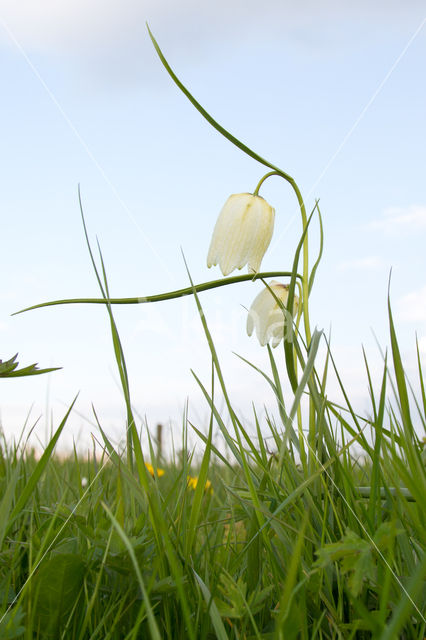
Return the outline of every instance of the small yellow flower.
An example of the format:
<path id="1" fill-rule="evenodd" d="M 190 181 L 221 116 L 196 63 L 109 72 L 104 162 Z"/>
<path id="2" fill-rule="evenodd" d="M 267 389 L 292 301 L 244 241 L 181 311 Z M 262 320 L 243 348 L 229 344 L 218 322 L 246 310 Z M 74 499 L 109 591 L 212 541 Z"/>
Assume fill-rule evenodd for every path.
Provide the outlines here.
<path id="1" fill-rule="evenodd" d="M 223 207 L 215 225 L 207 259 L 207 267 L 219 264 L 224 277 L 237 268 L 241 269 L 247 263 L 249 272 L 257 273 L 264 255 L 268 247 L 272 236 L 274 225 L 275 210 L 260 196 L 247 193 L 231 195 Z"/>
<path id="2" fill-rule="evenodd" d="M 187 476 L 188 489 L 189 488 L 196 489 L 198 481 L 198 478 L 196 477 Z"/>
<path id="3" fill-rule="evenodd" d="M 282 309 L 268 288 L 265 288 L 254 300 L 249 311 L 247 322 L 247 332 L 250 337 L 254 329 L 261 345 L 265 346 L 271 339 L 273 348 L 277 346 L 284 336 L 284 330 L 286 322 L 285 317 L 286 311 Z M 274 280 L 268 285 L 278 299 L 286 306 L 288 297 L 288 286 Z M 297 310 L 299 302 L 297 296 L 294 296 L 293 315 Z"/>
<path id="4" fill-rule="evenodd" d="M 198 477 L 187 476 L 187 484 L 188 488 L 192 488 L 194 490 L 196 489 L 198 482 Z M 205 491 L 212 491 L 212 489 L 211 482 L 207 479 L 205 483 L 204 490 Z"/>
<path id="5" fill-rule="evenodd" d="M 148 471 L 152 477 L 155 477 L 154 467 L 149 463 L 145 463 L 145 465 Z M 163 476 L 165 472 L 163 469 L 157 468 L 157 473 L 158 477 L 159 477 Z"/>

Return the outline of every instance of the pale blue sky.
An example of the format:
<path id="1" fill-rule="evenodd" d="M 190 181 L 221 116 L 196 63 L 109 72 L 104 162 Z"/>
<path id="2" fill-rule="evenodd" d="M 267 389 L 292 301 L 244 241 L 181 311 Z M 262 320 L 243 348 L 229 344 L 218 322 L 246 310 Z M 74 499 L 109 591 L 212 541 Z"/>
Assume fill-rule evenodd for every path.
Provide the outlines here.
<path id="1" fill-rule="evenodd" d="M 13 318 L 9 314 L 29 304 L 57 298 L 99 295 L 85 247 L 78 207 L 77 186 L 80 182 L 88 227 L 93 240 L 99 236 L 114 296 L 148 295 L 186 286 L 187 278 L 180 251 L 182 246 L 195 282 L 215 278 L 220 272 L 206 268 L 206 255 L 216 216 L 230 193 L 251 191 L 265 171 L 213 131 L 171 82 L 157 58 L 146 33 L 147 20 L 176 73 L 214 117 L 249 146 L 294 176 L 310 209 L 319 196 L 325 226 L 325 252 L 312 299 L 312 323 L 331 331 L 335 357 L 360 409 L 369 407 L 360 344 L 366 345 L 375 370 L 380 362 L 370 328 L 375 331 L 384 347 L 388 344 L 386 309 L 387 281 L 392 266 L 392 300 L 409 372 L 414 365 L 415 330 L 426 357 L 426 288 L 425 275 L 426 191 L 425 187 L 426 39 L 423 2 L 345 2 L 306 3 L 271 2 L 262 9 L 255 2 L 217 2 L 206 8 L 195 2 L 57 2 L 19 3 L 4 0 L 0 3 L 1 107 L 0 204 L 2 219 L 0 334 L 2 359 L 19 351 L 21 363 L 65 367 L 52 376 L 1 382 L 0 397 L 1 420 L 7 434 L 19 431 L 33 402 L 32 421 L 44 414 L 35 430 L 43 440 L 47 416 L 53 413 L 55 425 L 78 390 L 80 397 L 64 443 L 80 432 L 81 443 L 87 441 L 92 401 L 104 426 L 117 439 L 122 433 L 123 416 L 105 310 L 83 306 L 44 309 Z M 135 408 L 150 424 L 171 419 L 178 425 L 187 396 L 193 420 L 203 427 L 208 413 L 189 371 L 193 367 L 205 382 L 209 380 L 209 357 L 193 301 L 189 298 L 159 305 L 119 308 L 116 315 L 128 360 Z M 250 419 L 250 402 L 272 406 L 270 394 L 258 377 L 232 355 L 233 350 L 262 366 L 267 356 L 254 339 L 245 336 L 245 310 L 263 285 L 247 284 L 201 296 L 220 353 L 234 403 Z M 261 192 L 276 209 L 276 230 L 262 267 L 266 269 L 289 269 L 300 229 L 296 201 L 287 186 L 274 178 L 267 182 Z"/>

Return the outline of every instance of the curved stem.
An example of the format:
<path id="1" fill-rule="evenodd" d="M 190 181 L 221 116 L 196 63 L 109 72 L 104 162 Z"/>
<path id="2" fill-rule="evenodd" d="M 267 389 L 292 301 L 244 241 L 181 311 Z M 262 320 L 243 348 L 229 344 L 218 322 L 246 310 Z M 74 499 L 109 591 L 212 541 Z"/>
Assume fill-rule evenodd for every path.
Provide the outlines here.
<path id="1" fill-rule="evenodd" d="M 308 235 L 306 233 L 303 244 L 303 267 L 302 290 L 302 304 L 304 320 L 304 325 L 307 344 L 309 345 L 311 338 L 311 334 L 309 318 L 308 298 L 309 296 L 309 262 L 308 239 Z M 302 219 L 303 233 L 307 225 L 307 218 L 305 205 L 300 191 L 294 179 L 286 173 L 274 167 L 274 170 L 264 175 L 257 185 L 253 195 L 257 196 L 260 188 L 265 180 L 274 175 L 278 175 L 287 181 L 293 189 L 296 195 L 299 205 Z"/>
<path id="2" fill-rule="evenodd" d="M 295 322 L 298 331 L 299 329 L 300 319 L 302 312 L 302 308 L 299 307 L 297 312 L 296 323 Z M 296 285 L 298 289 L 299 295 L 299 299 L 300 301 L 303 297 L 303 292 L 302 287 L 299 281 L 296 281 Z"/>
<path id="3" fill-rule="evenodd" d="M 305 332 L 308 349 L 311 339 L 311 335 L 309 317 L 308 299 L 309 295 L 309 262 L 308 239 L 308 234 L 306 233 L 303 244 L 303 277 L 302 281 L 303 299 L 303 311 Z M 307 225 L 307 217 L 304 202 L 300 191 L 294 179 L 283 176 L 291 185 L 296 195 L 299 205 L 302 219 L 303 231 L 304 231 Z"/>
<path id="4" fill-rule="evenodd" d="M 275 170 L 270 172 L 269 172 L 261 178 L 261 179 L 257 185 L 253 193 L 254 196 L 258 196 L 258 193 L 261 186 L 266 179 L 273 175 L 278 175 L 282 177 L 282 174 L 279 172 Z"/>
<path id="5" fill-rule="evenodd" d="M 165 57 L 147 24 L 148 32 L 154 47 L 164 67 L 177 86 L 199 112 L 209 123 L 214 128 L 233 144 L 256 161 L 273 170 L 269 175 L 275 174 L 280 175 L 291 185 L 296 195 L 299 205 L 301 213 L 303 228 L 304 232 L 307 224 L 307 219 L 305 207 L 299 188 L 292 177 L 251 149 L 228 131 L 214 119 L 194 97 L 177 76 L 172 69 Z M 311 339 L 311 335 L 308 310 L 309 278 L 308 249 L 308 239 L 306 234 L 305 236 L 303 250 L 303 303 L 304 325 L 308 347 Z"/>
<path id="6" fill-rule="evenodd" d="M 106 304 L 110 305 L 121 304 L 137 304 L 158 302 L 186 296 L 194 294 L 194 289 L 197 293 L 231 284 L 273 277 L 291 277 L 293 273 L 285 271 L 273 271 L 271 272 L 261 272 L 254 274 L 241 275 L 203 283 L 175 291 L 149 296 L 143 296 L 128 298 L 82 298 L 64 299 L 37 304 L 16 312 L 11 315 L 17 315 L 24 312 L 44 307 L 68 304 Z M 302 280 L 302 276 L 296 273 L 296 277 Z"/>

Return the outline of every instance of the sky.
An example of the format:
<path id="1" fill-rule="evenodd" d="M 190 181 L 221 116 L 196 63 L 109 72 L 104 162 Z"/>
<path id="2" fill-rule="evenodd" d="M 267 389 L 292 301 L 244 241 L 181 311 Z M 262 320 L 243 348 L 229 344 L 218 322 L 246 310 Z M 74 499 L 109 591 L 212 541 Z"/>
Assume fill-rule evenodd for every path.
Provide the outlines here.
<path id="1" fill-rule="evenodd" d="M 77 402 L 60 443 L 65 448 L 75 442 L 82 451 L 98 436 L 92 408 L 114 443 L 123 440 L 125 417 L 105 308 L 81 305 L 47 308 L 12 317 L 13 312 L 40 302 L 62 298 L 100 296 L 83 236 L 78 200 L 79 184 L 90 241 L 101 244 L 112 297 L 145 296 L 188 286 L 184 253 L 194 283 L 219 278 L 219 268 L 207 269 L 206 257 L 216 217 L 230 193 L 251 192 L 266 170 L 215 132 L 179 91 L 161 65 L 146 31 L 147 21 L 173 69 L 203 106 L 226 128 L 260 154 L 294 177 L 310 210 L 319 197 L 325 232 L 324 254 L 311 298 L 311 323 L 331 335 L 332 350 L 343 379 L 360 411 L 370 411 L 362 349 L 364 345 L 377 389 L 382 363 L 379 347 L 388 348 L 387 291 L 391 271 L 390 295 L 407 373 L 416 384 L 416 334 L 423 362 L 426 366 L 426 279 L 425 84 L 426 14 L 423 2 L 282 2 L 221 1 L 213 3 L 157 1 L 0 1 L 1 171 L 0 207 L 2 224 L 0 323 L 1 359 L 19 353 L 20 365 L 61 366 L 62 370 L 45 376 L 3 381 L 0 387 L 0 422 L 8 440 L 34 428 L 31 438 L 42 446 L 77 394 Z M 178 440 L 186 405 L 191 421 L 204 431 L 210 413 L 191 370 L 208 386 L 210 378 L 210 356 L 193 298 L 114 309 L 127 361 L 135 413 L 153 432 L 158 421 Z M 247 309 L 263 284 L 246 283 L 204 293 L 200 297 L 218 351 L 231 399 L 249 427 L 253 427 L 252 403 L 275 411 L 273 399 L 265 381 L 236 354 L 267 370 L 267 353 L 245 330 Z M 286 183 L 272 177 L 260 192 L 276 210 L 274 238 L 261 266 L 265 270 L 289 270 L 302 227 L 295 197 Z M 315 260 L 319 235 L 316 225 L 311 230 L 311 260 Z M 331 379 L 329 393 L 338 397 L 337 385 Z"/>

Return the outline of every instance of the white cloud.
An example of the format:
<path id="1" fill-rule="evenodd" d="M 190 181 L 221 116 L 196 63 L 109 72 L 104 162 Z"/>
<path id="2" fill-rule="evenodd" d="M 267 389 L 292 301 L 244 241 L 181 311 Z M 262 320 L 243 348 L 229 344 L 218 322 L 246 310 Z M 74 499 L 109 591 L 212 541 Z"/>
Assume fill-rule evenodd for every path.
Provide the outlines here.
<path id="1" fill-rule="evenodd" d="M 368 229 L 375 229 L 384 231 L 389 234 L 414 233 L 422 230 L 426 230 L 426 205 L 413 205 L 404 208 L 392 207 L 385 210 L 381 218 L 375 220 L 368 225 Z"/>
<path id="2" fill-rule="evenodd" d="M 420 289 L 408 293 L 398 300 L 397 305 L 398 315 L 401 320 L 408 322 L 426 322 L 426 285 Z"/>
<path id="3" fill-rule="evenodd" d="M 383 262 L 379 257 L 375 256 L 369 256 L 362 258 L 358 259 L 349 261 L 344 261 L 338 265 L 338 269 L 342 271 L 351 270 L 375 270 L 383 266 Z"/>
<path id="4" fill-rule="evenodd" d="M 355 20 L 383 30 L 383 24 L 389 23 L 401 29 L 406 21 L 412 30 L 421 16 L 422 0 L 412 0 L 409 11 L 397 0 L 377 0 L 373 4 L 367 0 L 349 1 L 343 4 L 337 0 L 324 0 L 320 3 L 310 0 L 301 3 L 279 0 L 268 0 L 263 5 L 256 0 L 217 0 L 213 3 L 185 0 L 178 2 L 170 0 L 56 0 L 2 0 L 0 7 L 0 40 L 14 47 L 13 38 L 30 54 L 37 52 L 57 56 L 64 55 L 86 63 L 96 61 L 121 60 L 133 65 L 141 64 L 141 52 L 150 46 L 144 23 L 149 22 L 154 32 L 171 51 L 177 47 L 193 56 L 194 50 L 211 46 L 220 47 L 227 42 L 235 46 L 240 40 L 251 39 L 257 34 L 296 39 L 304 46 L 311 49 L 313 44 L 333 48 L 336 42 L 345 47 L 350 34 L 357 39 L 356 30 L 346 28 L 344 36 L 341 27 L 342 20 L 352 27 Z"/>

